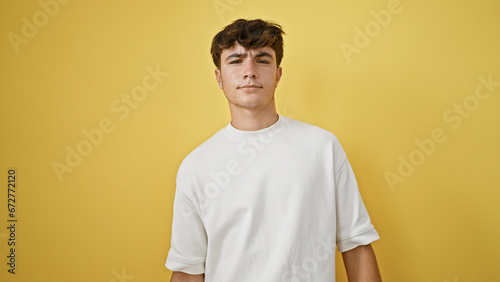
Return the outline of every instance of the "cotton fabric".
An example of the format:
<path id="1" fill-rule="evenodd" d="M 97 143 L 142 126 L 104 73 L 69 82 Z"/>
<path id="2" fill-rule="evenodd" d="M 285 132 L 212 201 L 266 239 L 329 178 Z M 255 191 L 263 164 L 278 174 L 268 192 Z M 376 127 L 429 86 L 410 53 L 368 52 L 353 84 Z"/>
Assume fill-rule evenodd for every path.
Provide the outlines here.
<path id="1" fill-rule="evenodd" d="M 361 198 L 354 174 L 344 151 L 335 135 L 318 127 L 288 118 L 280 115 L 278 121 L 270 127 L 256 131 L 244 131 L 234 128 L 230 123 L 193 151 L 184 159 L 178 170 L 175 195 L 171 245 L 165 266 L 171 270 L 194 274 L 205 273 L 205 281 L 222 282 L 247 281 L 251 282 L 304 281 L 327 282 L 335 281 L 335 244 L 340 252 L 373 242 L 379 238 Z"/>

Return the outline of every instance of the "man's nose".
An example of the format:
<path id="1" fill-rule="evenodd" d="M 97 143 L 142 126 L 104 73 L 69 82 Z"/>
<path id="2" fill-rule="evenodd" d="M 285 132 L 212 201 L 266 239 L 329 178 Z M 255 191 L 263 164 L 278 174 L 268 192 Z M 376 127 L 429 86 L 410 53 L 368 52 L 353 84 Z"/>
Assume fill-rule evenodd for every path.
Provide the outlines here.
<path id="1" fill-rule="evenodd" d="M 257 78 L 257 72 L 255 64 L 252 60 L 248 60 L 244 65 L 243 74 L 245 79 L 248 78 Z"/>

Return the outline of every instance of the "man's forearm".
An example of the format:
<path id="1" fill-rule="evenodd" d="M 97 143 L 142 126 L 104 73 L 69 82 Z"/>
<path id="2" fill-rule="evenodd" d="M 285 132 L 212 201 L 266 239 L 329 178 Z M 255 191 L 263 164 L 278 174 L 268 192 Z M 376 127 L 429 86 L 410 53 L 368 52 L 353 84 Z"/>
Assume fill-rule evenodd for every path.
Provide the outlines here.
<path id="1" fill-rule="evenodd" d="M 382 282 L 376 259 L 374 252 L 370 244 L 366 245 L 359 246 L 351 250 L 342 253 L 343 258 L 349 282 Z"/>
<path id="2" fill-rule="evenodd" d="M 194 275 L 188 274 L 181 272 L 173 272 L 170 282 L 203 282 L 204 280 L 204 274 Z"/>

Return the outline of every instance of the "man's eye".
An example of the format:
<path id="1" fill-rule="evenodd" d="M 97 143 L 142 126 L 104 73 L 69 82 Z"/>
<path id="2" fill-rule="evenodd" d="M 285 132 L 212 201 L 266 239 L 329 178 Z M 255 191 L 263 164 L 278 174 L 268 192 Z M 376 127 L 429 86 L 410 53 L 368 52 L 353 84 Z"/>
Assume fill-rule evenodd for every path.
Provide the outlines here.
<path id="1" fill-rule="evenodd" d="M 258 63 L 264 64 L 268 64 L 270 63 L 266 60 L 258 60 Z"/>
<path id="2" fill-rule="evenodd" d="M 241 63 L 241 60 L 233 60 L 235 61 L 231 61 L 230 64 L 236 64 Z"/>

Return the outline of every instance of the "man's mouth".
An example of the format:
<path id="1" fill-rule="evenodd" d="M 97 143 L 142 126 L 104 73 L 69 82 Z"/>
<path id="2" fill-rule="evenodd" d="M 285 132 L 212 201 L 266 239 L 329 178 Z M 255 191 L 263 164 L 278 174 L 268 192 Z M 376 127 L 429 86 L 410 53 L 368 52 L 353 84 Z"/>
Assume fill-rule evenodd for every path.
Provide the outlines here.
<path id="1" fill-rule="evenodd" d="M 237 88 L 240 89 L 255 89 L 262 88 L 262 86 L 260 86 L 253 84 L 246 84 L 248 85 L 244 85 Z"/>

